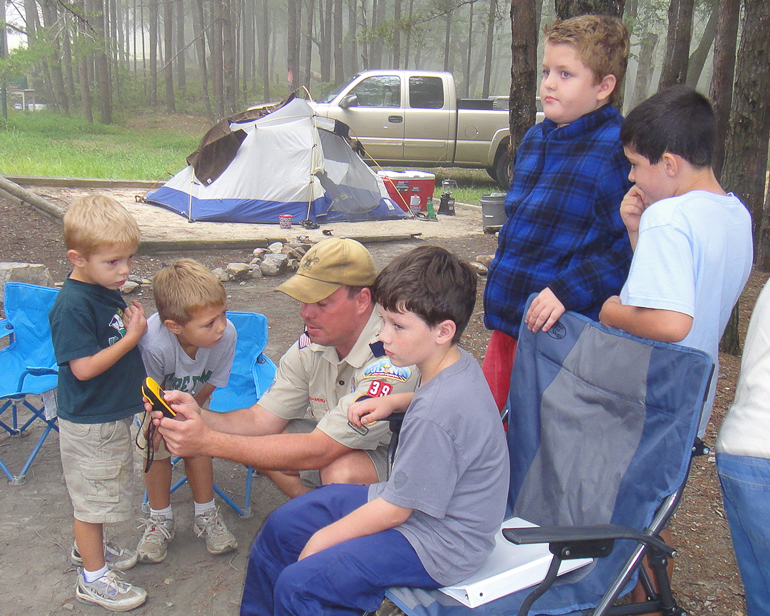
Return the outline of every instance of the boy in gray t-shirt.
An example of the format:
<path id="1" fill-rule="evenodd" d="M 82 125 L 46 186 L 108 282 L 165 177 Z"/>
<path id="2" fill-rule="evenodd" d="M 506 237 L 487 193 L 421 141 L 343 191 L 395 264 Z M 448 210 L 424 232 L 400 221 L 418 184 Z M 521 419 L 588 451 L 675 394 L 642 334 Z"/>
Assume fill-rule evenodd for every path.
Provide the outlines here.
<path id="1" fill-rule="evenodd" d="M 411 400 L 412 394 L 389 395 L 389 388 L 370 387 L 369 394 L 349 408 L 350 423 L 361 430 L 408 404 L 390 480 L 370 486 L 327 485 L 291 501 L 271 514 L 251 550 L 240 615 L 331 613 L 336 606 L 374 612 L 380 605 L 387 589 L 392 586 L 434 588 L 455 583 L 476 572 L 494 547 L 494 534 L 503 520 L 509 477 L 509 464 L 504 434 L 497 409 L 477 361 L 456 345 L 472 314 L 476 295 L 476 275 L 470 267 L 442 248 L 426 245 L 397 258 L 379 274 L 373 290 L 384 324 L 379 338 L 393 366 L 417 365 L 423 381 Z"/>
<path id="2" fill-rule="evenodd" d="M 191 259 L 180 259 L 158 272 L 153 281 L 153 292 L 158 311 L 148 319 L 148 330 L 139 345 L 147 374 L 158 382 L 162 388 L 189 392 L 202 407 L 217 388 L 227 385 L 232 364 L 237 336 L 234 326 L 226 317 L 226 294 L 223 285 L 206 267 Z M 171 455 L 162 442 L 144 479 L 150 506 L 150 515 L 144 523 L 144 531 L 137 548 L 138 560 L 147 563 L 160 563 L 166 558 L 168 545 L 175 533 L 170 497 L 172 469 Z M 213 463 L 210 457 L 185 458 L 185 470 L 193 495 L 195 512 L 194 529 L 197 535 L 205 539 L 208 552 L 220 555 L 238 548 L 236 539 L 227 529 L 214 502 L 213 483 Z M 137 443 L 143 455 L 148 455 L 149 448 L 144 436 L 150 415 L 146 415 Z"/>

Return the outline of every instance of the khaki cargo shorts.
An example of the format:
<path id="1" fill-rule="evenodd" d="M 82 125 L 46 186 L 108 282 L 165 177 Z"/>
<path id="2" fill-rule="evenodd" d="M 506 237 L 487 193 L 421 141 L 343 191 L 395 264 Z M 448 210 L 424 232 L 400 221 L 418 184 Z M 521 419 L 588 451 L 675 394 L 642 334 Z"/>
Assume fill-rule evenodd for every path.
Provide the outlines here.
<path id="1" fill-rule="evenodd" d="M 129 519 L 133 513 L 134 505 L 132 498 L 133 468 L 133 451 L 130 427 L 132 417 L 112 422 L 92 424 L 78 424 L 59 418 L 60 446 L 61 458 L 66 484 L 73 506 L 75 519 L 93 524 L 119 522 Z"/>

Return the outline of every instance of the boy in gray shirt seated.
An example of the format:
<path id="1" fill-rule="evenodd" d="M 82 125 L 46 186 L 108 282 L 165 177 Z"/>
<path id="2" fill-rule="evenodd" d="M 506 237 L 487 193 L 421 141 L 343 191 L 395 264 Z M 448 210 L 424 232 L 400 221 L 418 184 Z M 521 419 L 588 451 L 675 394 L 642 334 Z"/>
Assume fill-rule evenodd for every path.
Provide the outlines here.
<path id="1" fill-rule="evenodd" d="M 397 455 L 389 480 L 368 486 L 332 484 L 298 497 L 275 511 L 268 519 L 252 548 L 241 607 L 241 615 L 332 613 L 350 610 L 374 611 L 380 606 L 386 590 L 392 586 L 435 588 L 456 583 L 477 571 L 494 546 L 494 535 L 503 520 L 509 477 L 509 465 L 505 439 L 497 408 L 477 361 L 456 345 L 472 314 L 476 295 L 476 275 L 471 268 L 440 247 L 425 246 L 394 259 L 378 276 L 373 291 L 385 324 L 379 337 L 393 366 L 417 365 L 423 379 L 406 411 Z M 349 408 L 351 423 L 361 429 L 386 416 L 400 398 L 373 384 L 362 399 L 388 396 L 385 404 L 356 403 Z"/>

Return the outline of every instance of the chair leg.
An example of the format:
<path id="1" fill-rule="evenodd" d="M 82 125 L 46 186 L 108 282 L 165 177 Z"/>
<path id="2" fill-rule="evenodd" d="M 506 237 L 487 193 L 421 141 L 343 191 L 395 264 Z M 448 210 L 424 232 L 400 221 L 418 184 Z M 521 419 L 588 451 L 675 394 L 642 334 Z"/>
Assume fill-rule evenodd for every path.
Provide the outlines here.
<path id="1" fill-rule="evenodd" d="M 237 504 L 215 484 L 213 486 L 214 491 L 218 494 L 223 501 L 227 504 L 242 518 L 249 518 L 253 516 L 253 512 L 250 506 L 250 497 L 254 470 L 250 467 L 245 467 L 247 472 L 245 490 L 244 504 L 242 508 Z"/>
<path id="2" fill-rule="evenodd" d="M 13 477 L 11 483 L 14 485 L 20 485 L 26 482 L 25 476 L 29 468 L 39 452 L 43 444 L 51 431 L 54 430 L 58 431 L 55 420 L 47 421 L 46 420 L 47 426 L 46 428 L 33 449 L 21 471 L 18 476 Z"/>
<path id="3" fill-rule="evenodd" d="M 13 475 L 4 464 L 0 463 L 0 468 L 7 477 L 12 485 L 23 485 L 26 481 L 26 474 L 52 429 L 58 432 L 57 418 L 47 419 L 44 412 L 44 407 L 39 409 L 27 401 L 26 398 L 22 398 L 21 403 L 32 415 L 20 428 L 18 418 L 18 399 L 7 400 L 0 409 L 0 415 L 11 406 L 12 419 L 11 427 L 0 421 L 0 426 L 12 436 L 19 437 L 24 436 L 25 431 L 34 421 L 39 420 L 45 423 L 46 427 L 24 464 L 22 469 L 18 475 Z"/>
<path id="4" fill-rule="evenodd" d="M 12 483 L 14 478 L 12 474 L 2 461 L 1 459 L 0 461 L 0 470 L 5 474 L 8 479 L 8 481 Z"/>

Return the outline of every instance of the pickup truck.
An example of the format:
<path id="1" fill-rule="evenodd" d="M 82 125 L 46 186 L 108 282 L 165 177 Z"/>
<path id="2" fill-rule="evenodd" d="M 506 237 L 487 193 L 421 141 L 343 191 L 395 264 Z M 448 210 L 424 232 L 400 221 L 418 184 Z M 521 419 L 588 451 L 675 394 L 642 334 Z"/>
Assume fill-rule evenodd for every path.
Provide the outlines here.
<path id="1" fill-rule="evenodd" d="M 510 170 L 508 151 L 509 131 L 508 97 L 491 97 L 487 99 L 457 99 L 453 75 L 449 72 L 398 70 L 368 70 L 358 74 L 349 82 L 329 94 L 324 100 L 312 103 L 318 115 L 339 120 L 351 128 L 352 136 L 360 141 L 369 163 L 416 167 L 448 166 L 486 169 L 490 176 L 507 189 Z"/>

